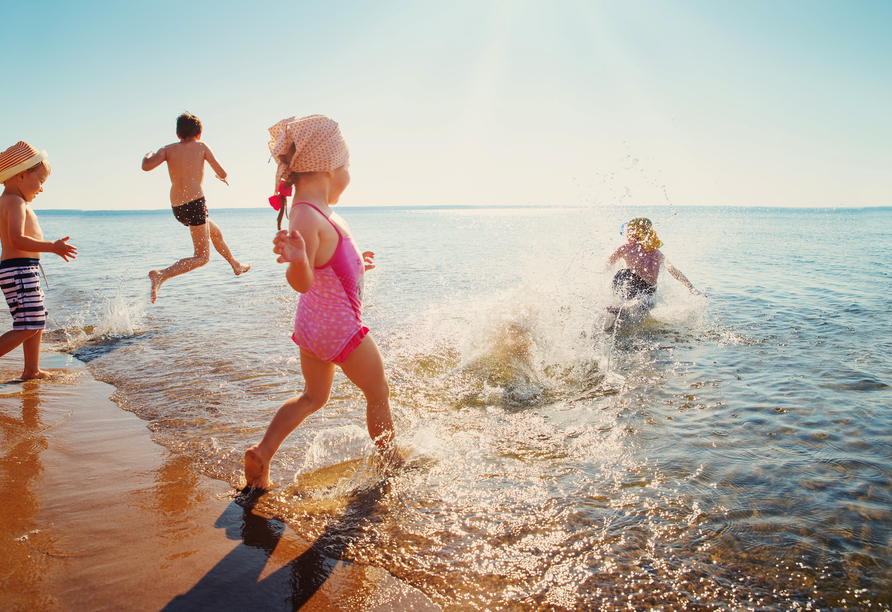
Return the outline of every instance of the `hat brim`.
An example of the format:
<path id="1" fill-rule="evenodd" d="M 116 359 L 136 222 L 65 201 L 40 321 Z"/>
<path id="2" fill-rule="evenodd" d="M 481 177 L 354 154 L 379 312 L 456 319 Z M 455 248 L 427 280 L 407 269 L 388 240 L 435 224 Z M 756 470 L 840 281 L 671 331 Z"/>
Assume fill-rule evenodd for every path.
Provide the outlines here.
<path id="1" fill-rule="evenodd" d="M 47 159 L 48 156 L 46 151 L 44 150 L 29 159 L 7 169 L 0 171 L 0 183 L 4 183 L 21 172 L 25 171 Z"/>

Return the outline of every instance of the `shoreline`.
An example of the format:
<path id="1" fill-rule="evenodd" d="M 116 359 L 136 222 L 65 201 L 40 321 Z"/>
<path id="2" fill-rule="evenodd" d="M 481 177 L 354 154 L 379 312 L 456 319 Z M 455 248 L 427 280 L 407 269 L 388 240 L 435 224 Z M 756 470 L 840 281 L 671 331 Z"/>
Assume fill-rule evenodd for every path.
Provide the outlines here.
<path id="1" fill-rule="evenodd" d="M 439 610 L 424 594 L 381 569 L 327 557 L 283 522 L 262 516 L 234 502 L 230 485 L 198 473 L 188 460 L 155 443 L 145 422 L 109 399 L 115 388 L 94 379 L 83 363 L 68 355 L 43 352 L 40 366 L 61 373 L 45 381 L 17 381 L 21 368 L 20 350 L 0 358 L 0 537 L 4 554 L 0 561 L 0 596 L 4 609 L 37 611 L 121 609 L 142 610 L 391 610 L 396 609 Z"/>

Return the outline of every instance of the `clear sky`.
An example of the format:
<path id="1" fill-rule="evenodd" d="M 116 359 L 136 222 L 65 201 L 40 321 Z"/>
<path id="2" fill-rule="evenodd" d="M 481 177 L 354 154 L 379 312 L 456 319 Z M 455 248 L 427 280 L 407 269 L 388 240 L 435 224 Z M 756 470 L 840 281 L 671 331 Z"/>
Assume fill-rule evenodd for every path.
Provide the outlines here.
<path id="1" fill-rule="evenodd" d="M 339 121 L 351 149 L 352 183 L 340 202 L 345 205 L 587 205 L 637 204 L 793 206 L 891 206 L 892 197 L 892 3 L 877 0 L 726 2 L 701 1 L 489 0 L 393 0 L 302 2 L 189 1 L 115 2 L 6 2 L 0 22 L 6 59 L 0 96 L 0 151 L 20 139 L 48 152 L 54 173 L 35 206 L 59 209 L 155 209 L 170 206 L 166 166 L 144 174 L 139 163 L 145 152 L 175 141 L 175 117 L 185 110 L 197 114 L 205 125 L 203 137 L 231 176 L 228 188 L 207 175 L 209 208 L 265 206 L 273 187 L 274 165 L 268 163 L 268 127 L 288 116 L 322 113 Z"/>

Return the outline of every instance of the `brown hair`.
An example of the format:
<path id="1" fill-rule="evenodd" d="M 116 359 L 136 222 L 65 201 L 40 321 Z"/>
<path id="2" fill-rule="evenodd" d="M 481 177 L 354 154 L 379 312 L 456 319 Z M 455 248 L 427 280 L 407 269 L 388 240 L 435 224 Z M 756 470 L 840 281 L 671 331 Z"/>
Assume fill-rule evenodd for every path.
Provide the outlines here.
<path id="1" fill-rule="evenodd" d="M 284 177 L 281 182 L 282 187 L 286 189 L 294 187 L 299 179 L 298 173 L 288 172 Z M 282 230 L 281 225 L 283 217 L 287 218 L 287 196 L 281 196 L 281 205 L 278 212 L 277 219 L 277 230 Z"/>
<path id="2" fill-rule="evenodd" d="M 185 112 L 177 118 L 176 130 L 177 136 L 183 139 L 196 137 L 201 135 L 202 131 L 202 125 L 200 120 L 193 114 Z"/>

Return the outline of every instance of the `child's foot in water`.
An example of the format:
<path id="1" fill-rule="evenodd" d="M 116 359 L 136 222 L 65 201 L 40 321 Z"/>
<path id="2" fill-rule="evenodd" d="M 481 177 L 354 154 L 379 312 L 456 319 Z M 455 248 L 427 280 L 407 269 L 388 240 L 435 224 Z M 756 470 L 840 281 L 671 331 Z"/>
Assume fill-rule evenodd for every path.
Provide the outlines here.
<path id="1" fill-rule="evenodd" d="M 403 468 L 407 463 L 408 454 L 401 451 L 395 444 L 391 443 L 384 448 L 378 448 L 376 454 L 376 458 L 380 469 L 385 473 L 390 474 Z"/>
<path id="2" fill-rule="evenodd" d="M 263 459 L 259 452 L 259 445 L 255 445 L 247 450 L 245 454 L 245 474 L 248 487 L 264 489 L 269 489 L 271 486 L 268 461 Z"/>
<path id="3" fill-rule="evenodd" d="M 232 266 L 234 272 L 236 276 L 243 274 L 251 269 L 251 264 L 242 264 L 238 263 Z"/>
<path id="4" fill-rule="evenodd" d="M 39 380 L 55 376 L 59 373 L 55 372 L 51 372 L 39 369 L 34 372 L 23 372 L 20 378 L 22 380 Z"/>
<path id="5" fill-rule="evenodd" d="M 153 270 L 148 273 L 151 283 L 151 302 L 155 303 L 157 296 L 158 291 L 160 287 L 163 282 L 163 279 L 160 272 L 156 270 Z"/>

